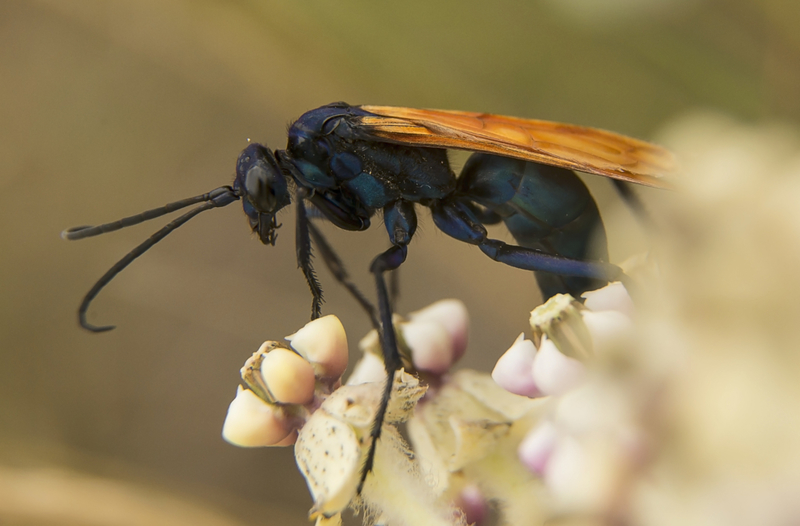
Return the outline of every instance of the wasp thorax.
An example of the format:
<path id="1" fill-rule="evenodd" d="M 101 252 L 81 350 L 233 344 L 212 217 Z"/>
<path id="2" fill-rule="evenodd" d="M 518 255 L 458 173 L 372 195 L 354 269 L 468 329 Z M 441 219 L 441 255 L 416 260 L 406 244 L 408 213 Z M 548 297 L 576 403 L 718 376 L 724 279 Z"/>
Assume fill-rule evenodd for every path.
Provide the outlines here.
<path id="1" fill-rule="evenodd" d="M 279 226 L 275 220 L 275 213 L 290 203 L 290 197 L 286 179 L 272 151 L 264 146 L 256 143 L 250 145 L 241 152 L 237 162 L 237 173 L 233 189 L 242 197 L 244 211 L 249 219 L 251 227 L 257 233 L 265 244 L 274 244 L 276 236 L 275 231 Z"/>

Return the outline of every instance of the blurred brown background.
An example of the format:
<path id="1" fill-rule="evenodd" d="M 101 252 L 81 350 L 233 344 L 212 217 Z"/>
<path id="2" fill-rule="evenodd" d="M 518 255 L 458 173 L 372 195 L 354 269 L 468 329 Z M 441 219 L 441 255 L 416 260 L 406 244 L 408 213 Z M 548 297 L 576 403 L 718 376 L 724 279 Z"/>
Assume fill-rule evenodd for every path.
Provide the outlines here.
<path id="1" fill-rule="evenodd" d="M 0 273 L 0 522 L 25 524 L 144 523 L 132 515 L 105 520 L 41 513 L 35 498 L 27 509 L 11 491 L 27 479 L 34 494 L 48 493 L 26 474 L 76 473 L 122 481 L 200 503 L 243 524 L 304 523 L 310 500 L 289 449 L 240 450 L 221 441 L 220 428 L 243 361 L 264 339 L 278 339 L 297 330 L 309 317 L 310 295 L 294 260 L 292 213 L 285 211 L 277 247 L 265 248 L 251 235 L 238 205 L 200 215 L 122 273 L 99 297 L 88 314 L 92 323 L 119 325 L 112 333 L 94 335 L 78 329 L 74 313 L 82 296 L 110 265 L 164 223 L 158 221 L 93 239 L 68 243 L 58 237 L 65 227 L 109 221 L 231 182 L 236 157 L 249 138 L 282 148 L 287 124 L 305 111 L 333 101 L 471 110 L 580 123 L 653 139 L 662 125 L 688 110 L 713 109 L 750 121 L 800 119 L 800 13 L 794 0 L 613 0 L 575 0 L 474 2 L 266 1 L 70 1 L 0 1 Z M 477 250 L 445 237 L 423 213 L 423 224 L 402 271 L 402 313 L 447 296 L 466 302 L 474 322 L 466 366 L 487 369 L 527 325 L 527 313 L 538 299 L 532 275 L 493 263 Z M 647 248 L 646 237 L 619 203 L 607 181 L 587 177 L 605 215 L 614 262 Z M 381 226 L 366 234 L 327 230 L 359 283 L 369 291 L 368 261 L 387 245 Z M 329 312 L 338 313 L 348 331 L 352 349 L 369 326 L 361 312 L 320 267 Z M 83 494 L 94 506 L 111 498 L 100 490 Z M 68 475 L 57 488 L 76 488 L 80 480 Z M 176 513 L 174 523 L 200 521 L 188 513 Z"/>

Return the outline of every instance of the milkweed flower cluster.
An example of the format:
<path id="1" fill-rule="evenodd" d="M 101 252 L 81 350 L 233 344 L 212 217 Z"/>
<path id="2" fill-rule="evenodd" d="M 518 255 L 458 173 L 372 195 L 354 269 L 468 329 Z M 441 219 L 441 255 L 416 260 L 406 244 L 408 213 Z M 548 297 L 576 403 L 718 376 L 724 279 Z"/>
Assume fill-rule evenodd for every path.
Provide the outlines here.
<path id="1" fill-rule="evenodd" d="M 549 393 L 549 408 L 518 449 L 522 462 L 541 478 L 546 488 L 545 501 L 550 519 L 583 524 L 775 525 L 800 523 L 797 490 L 800 486 L 800 332 L 797 324 L 800 314 L 796 293 L 800 288 L 800 182 L 800 134 L 782 125 L 745 127 L 719 116 L 695 115 L 676 123 L 666 139 L 685 162 L 685 180 L 679 192 L 660 196 L 651 203 L 660 233 L 650 236 L 657 264 L 634 312 L 607 303 L 602 308 L 587 297 L 586 306 L 597 315 L 616 310 L 634 323 L 604 323 L 615 344 L 597 346 L 599 336 L 585 310 L 578 309 L 593 343 L 590 355 L 572 353 L 574 341 L 583 341 L 577 329 L 564 347 L 563 338 L 545 334 L 562 355 L 555 363 L 576 360 L 550 369 L 560 381 L 549 386 L 537 373 L 545 336 L 526 355 L 525 375 L 510 376 L 509 389 L 536 397 L 536 390 Z"/>
<path id="2" fill-rule="evenodd" d="M 581 304 L 568 295 L 557 295 L 531 313 L 531 326 L 536 344 L 521 335 L 497 363 L 492 375 L 499 385 L 511 392 L 528 397 L 547 397 L 547 408 L 543 417 L 527 434 L 518 446 L 517 452 L 520 462 L 542 480 L 547 491 L 548 514 L 580 514 L 586 516 L 601 516 L 609 512 L 622 480 L 640 456 L 644 441 L 643 431 L 638 428 L 635 404 L 625 398 L 605 381 L 606 369 L 615 357 L 630 350 L 634 342 L 633 305 L 622 283 L 612 283 L 602 289 L 585 294 L 585 303 Z"/>
<path id="3" fill-rule="evenodd" d="M 463 355 L 466 350 L 469 330 L 469 319 L 467 309 L 461 301 L 452 299 L 438 301 L 418 311 L 412 312 L 406 317 L 395 315 L 394 324 L 398 341 L 398 348 L 406 368 L 426 375 L 428 379 L 445 374 Z M 359 348 L 364 354 L 347 380 L 347 384 L 356 384 L 369 381 L 380 381 L 385 373 L 384 369 L 380 339 L 377 330 L 373 330 L 359 342 Z"/>
<path id="4" fill-rule="evenodd" d="M 242 382 L 230 407 L 223 428 L 223 436 L 228 442 L 243 447 L 284 446 L 293 444 L 297 438 L 297 432 L 321 402 L 341 384 L 341 376 L 347 367 L 348 349 L 345 331 L 337 317 L 330 315 L 312 321 L 294 334 L 286 338 L 291 345 L 273 341 L 266 341 L 247 361 L 241 371 Z"/>
<path id="5" fill-rule="evenodd" d="M 525 433 L 537 419 L 543 402 L 513 395 L 498 387 L 488 374 L 467 370 L 452 373 L 451 369 L 466 350 L 468 331 L 468 316 L 465 306 L 457 300 L 442 300 L 402 318 L 398 316 L 395 321 L 399 350 L 409 370 L 415 372 L 428 386 L 428 391 L 407 423 L 407 430 L 419 469 L 426 481 L 428 492 L 446 507 L 456 506 L 461 512 L 455 515 L 456 521 L 474 524 L 487 515 L 489 501 L 497 503 L 507 524 L 528 523 L 540 515 L 541 507 L 534 495 L 541 485 L 516 458 L 514 451 Z M 348 382 L 361 381 L 369 368 L 377 374 L 379 361 L 380 344 L 376 330 L 372 332 L 359 342 L 364 355 Z"/>
<path id="6" fill-rule="evenodd" d="M 608 352 L 631 334 L 632 322 L 629 316 L 633 309 L 632 302 L 623 285 L 618 281 L 600 290 L 587 293 L 585 307 L 568 295 L 557 295 L 531 313 L 531 324 L 538 346 L 521 334 L 510 348 L 497 363 L 491 375 L 498 384 L 510 392 L 524 396 L 532 397 L 563 394 L 583 383 L 586 373 L 585 362 L 595 354 Z"/>
<path id="7" fill-rule="evenodd" d="M 335 315 L 315 320 L 288 338 L 289 344 L 266 341 L 242 368 L 242 383 L 228 413 L 222 435 L 230 442 L 244 446 L 295 445 L 295 456 L 315 501 L 310 514 L 320 524 L 338 524 L 341 512 L 349 506 L 381 524 L 461 524 L 481 522 L 491 501 L 499 507 L 504 523 L 541 522 L 549 516 L 547 486 L 538 472 L 517 453 L 547 428 L 552 398 L 545 395 L 564 392 L 586 374 L 584 362 L 561 354 L 553 342 L 572 345 L 567 352 L 584 359 L 614 340 L 607 324 L 621 322 L 612 316 L 599 317 L 565 296 L 540 308 L 539 353 L 519 353 L 521 345 L 534 346 L 529 340 L 518 340 L 494 371 L 499 379 L 504 366 L 519 377 L 520 359 L 549 379 L 545 383 L 528 378 L 521 383 L 535 386 L 521 394 L 508 392 L 485 373 L 466 370 L 450 372 L 465 351 L 468 337 L 468 316 L 464 305 L 456 300 L 444 300 L 394 321 L 399 348 L 406 370 L 397 373 L 385 426 L 376 451 L 375 464 L 360 496 L 356 494 L 360 473 L 370 442 L 370 427 L 380 401 L 385 375 L 377 330 L 368 334 L 358 343 L 364 355 L 344 385 L 341 378 L 346 363 L 347 345 L 344 330 Z M 557 321 L 568 313 L 588 319 L 598 343 L 563 336 L 569 326 Z M 590 305 L 615 302 L 624 306 L 626 295 L 615 286 L 587 301 Z M 406 421 L 413 454 L 394 426 Z M 548 340 L 554 346 L 550 358 L 545 351 Z"/>
<path id="8" fill-rule="evenodd" d="M 411 451 L 395 427 L 410 418 L 417 403 L 428 388 L 403 370 L 396 372 L 391 397 L 371 474 L 367 479 L 360 495 L 356 494 L 361 472 L 371 441 L 370 431 L 383 392 L 385 374 L 376 333 L 368 335 L 361 344 L 366 353 L 346 385 L 342 385 L 348 350 L 344 329 L 336 316 L 327 316 L 311 322 L 287 339 L 290 345 L 272 341 L 265 342 L 241 370 L 242 381 L 223 426 L 223 437 L 233 444 L 246 447 L 294 445 L 298 467 L 306 479 L 314 500 L 310 515 L 321 525 L 340 524 L 342 511 L 349 506 L 382 524 L 427 524 L 433 526 L 464 524 L 463 513 L 431 494 Z M 463 303 L 446 299 L 405 318 L 396 317 L 396 329 L 409 367 L 416 372 L 435 374 L 447 370 L 463 353 L 466 346 L 468 320 Z"/>

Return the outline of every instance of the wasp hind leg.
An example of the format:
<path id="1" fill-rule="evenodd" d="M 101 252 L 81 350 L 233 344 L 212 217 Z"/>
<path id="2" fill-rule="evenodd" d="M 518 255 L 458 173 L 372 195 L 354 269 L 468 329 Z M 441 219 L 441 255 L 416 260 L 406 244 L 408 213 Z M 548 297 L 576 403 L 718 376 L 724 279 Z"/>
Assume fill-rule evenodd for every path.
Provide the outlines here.
<path id="1" fill-rule="evenodd" d="M 621 281 L 630 290 L 633 286 L 629 277 L 616 265 L 600 261 L 578 260 L 544 253 L 535 249 L 508 244 L 499 240 L 487 238 L 477 245 L 483 252 L 492 259 L 510 266 L 526 270 L 548 272 L 559 275 L 589 278 L 605 281 Z"/>
<path id="2" fill-rule="evenodd" d="M 631 281 L 618 266 L 601 261 L 581 260 L 550 254 L 541 250 L 508 244 L 499 240 L 488 238 L 486 230 L 468 203 L 460 199 L 447 199 L 434 203 L 431 207 L 434 222 L 438 228 L 448 235 L 457 239 L 478 246 L 490 259 L 524 270 L 549 272 L 557 275 L 590 278 L 605 281 L 622 281 L 630 291 L 632 287 Z"/>

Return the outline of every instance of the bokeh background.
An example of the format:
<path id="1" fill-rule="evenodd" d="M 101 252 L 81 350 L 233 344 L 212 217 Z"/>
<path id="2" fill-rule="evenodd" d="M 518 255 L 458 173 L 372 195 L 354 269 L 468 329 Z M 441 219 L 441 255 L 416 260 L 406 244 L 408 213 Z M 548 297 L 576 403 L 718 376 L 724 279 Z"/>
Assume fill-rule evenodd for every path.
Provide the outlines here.
<path id="1" fill-rule="evenodd" d="M 277 247 L 264 247 L 253 237 L 237 205 L 200 215 L 121 274 L 99 297 L 88 314 L 94 323 L 119 325 L 113 332 L 93 336 L 76 327 L 75 310 L 82 296 L 109 266 L 164 223 L 146 224 L 94 239 L 68 243 L 58 237 L 65 227 L 109 221 L 231 182 L 236 156 L 250 139 L 282 148 L 287 124 L 307 110 L 333 101 L 470 110 L 574 122 L 656 140 L 669 121 L 696 110 L 714 110 L 745 122 L 798 121 L 800 109 L 800 11 L 793 0 L 559 0 L 476 2 L 309 0 L 300 2 L 139 0 L 137 1 L 0 1 L 0 419 L 0 522 L 11 524 L 305 524 L 310 500 L 289 449 L 240 450 L 221 441 L 220 428 L 244 359 L 265 339 L 280 339 L 308 321 L 310 297 L 294 258 L 292 213 L 285 211 Z M 474 323 L 465 365 L 486 370 L 526 326 L 528 311 L 538 303 L 533 277 L 491 262 L 476 249 L 446 238 L 425 215 L 402 274 L 401 313 L 455 296 L 466 302 Z M 607 181 L 587 176 L 608 227 L 613 262 L 647 249 L 647 236 L 620 203 Z M 367 265 L 387 244 L 383 229 L 376 227 L 366 234 L 327 229 L 358 283 L 369 291 Z M 339 315 L 349 333 L 352 352 L 370 324 L 319 264 L 327 301 L 325 310 Z M 660 199 L 659 192 L 640 190 L 645 199 Z"/>

